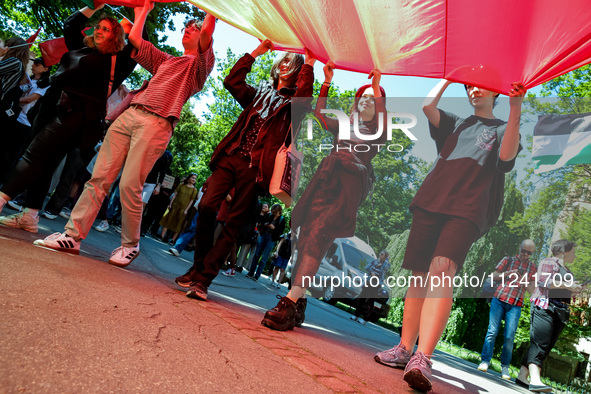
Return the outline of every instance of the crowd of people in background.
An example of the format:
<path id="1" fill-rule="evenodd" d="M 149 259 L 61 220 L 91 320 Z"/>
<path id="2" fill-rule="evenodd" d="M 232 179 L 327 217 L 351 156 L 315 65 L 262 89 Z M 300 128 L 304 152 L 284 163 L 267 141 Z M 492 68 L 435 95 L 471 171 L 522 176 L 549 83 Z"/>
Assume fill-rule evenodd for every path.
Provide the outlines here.
<path id="1" fill-rule="evenodd" d="M 184 250 L 194 249 L 194 263 L 187 272 L 174 280 L 190 298 L 206 301 L 211 283 L 220 272 L 229 278 L 246 269 L 246 276 L 256 282 L 268 266 L 271 286 L 279 288 L 290 260 L 293 266 L 291 288 L 275 307 L 266 312 L 261 324 L 280 331 L 303 326 L 307 304 L 304 276 L 313 277 L 333 240 L 355 234 L 358 209 L 371 191 L 374 179 L 372 160 L 379 151 L 333 150 L 321 163 L 287 222 L 282 207 L 267 195 L 276 155 L 281 146 L 291 143 L 291 126 L 302 119 L 292 119 L 292 98 L 313 96 L 315 56 L 307 49 L 304 56 L 287 52 L 278 58 L 270 70 L 270 80 L 251 85 L 246 80 L 257 58 L 275 48 L 267 39 L 236 62 L 223 84 L 244 110 L 216 148 L 210 162 L 211 175 L 203 185 L 197 185 L 197 174 L 171 177 L 172 154 L 166 150 L 185 102 L 202 89 L 214 66 L 213 37 L 216 19 L 207 13 L 203 21 L 189 20 L 183 28 L 183 55 L 175 57 L 154 47 L 143 29 L 154 4 L 150 1 L 136 8 L 134 26 L 127 32 L 113 17 L 95 15 L 104 5 L 82 8 L 64 21 L 64 36 L 68 50 L 53 75 L 40 56 L 32 58 L 26 41 L 17 37 L 6 40 L 0 52 L 1 121 L 7 133 L 0 151 L 0 212 L 5 206 L 19 209 L 17 213 L 0 217 L 0 225 L 37 233 L 40 217 L 53 220 L 59 215 L 69 219 L 64 230 L 38 240 L 34 244 L 76 255 L 93 228 L 101 233 L 114 226 L 121 234 L 121 245 L 112 252 L 108 263 L 125 268 L 140 254 L 140 238 L 146 234 L 170 244 L 169 253 L 178 258 Z M 472 85 L 465 88 L 475 114 L 465 120 L 437 106 L 450 81 L 441 81 L 422 106 L 437 148 L 437 161 L 411 203 L 413 221 L 402 267 L 419 276 L 455 275 L 461 268 L 472 244 L 497 222 L 503 201 L 504 174 L 513 169 L 520 146 L 519 121 L 525 88 L 519 82 L 512 85 L 508 123 L 493 116 L 496 93 Z M 532 294 L 531 345 L 523 360 L 517 383 L 539 392 L 549 391 L 540 379 L 540 367 L 567 322 L 569 299 L 581 286 L 544 287 L 539 280 L 537 288 L 510 289 L 497 286 L 492 299 L 489 327 L 482 352 L 481 371 L 487 371 L 501 320 L 505 320 L 505 344 L 501 358 L 503 378 L 510 379 L 508 370 L 516 326 L 527 289 Z M 431 358 L 447 322 L 453 302 L 451 285 L 430 289 L 414 284 L 406 294 L 401 340 L 394 348 L 377 353 L 374 360 L 387 366 L 405 368 L 404 377 L 411 387 L 424 391 L 431 390 Z M 524 240 L 516 256 L 508 256 L 497 266 L 495 275 L 518 273 L 532 279 L 541 272 L 564 276 L 571 273 L 566 266 L 575 259 L 573 242 L 562 240 L 552 244 L 552 255 L 537 266 L 528 260 L 536 247 L 531 240 Z M 376 68 L 369 74 L 370 84 L 358 88 L 351 111 L 351 131 L 374 136 L 386 111 L 386 93 L 380 85 L 381 73 Z M 152 75 L 111 124 L 106 124 L 108 100 L 138 64 Z M 355 137 L 340 141 L 337 121 L 322 114 L 336 68 L 330 60 L 324 67 L 325 78 L 315 110 L 338 144 L 351 146 L 363 141 Z M 369 319 L 377 287 L 364 287 L 353 319 L 363 324 Z M 384 280 L 390 265 L 388 252 L 384 249 L 366 268 L 368 276 Z M 80 33 L 93 18 L 94 32 L 87 37 Z M 53 196 L 43 209 L 47 195 Z"/>

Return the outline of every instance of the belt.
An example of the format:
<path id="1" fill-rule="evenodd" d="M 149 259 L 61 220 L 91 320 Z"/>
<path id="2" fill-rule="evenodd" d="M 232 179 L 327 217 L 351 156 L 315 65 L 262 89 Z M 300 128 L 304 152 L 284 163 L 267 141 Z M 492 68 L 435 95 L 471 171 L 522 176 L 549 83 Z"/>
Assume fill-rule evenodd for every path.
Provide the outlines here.
<path id="1" fill-rule="evenodd" d="M 170 122 L 172 126 L 176 120 L 176 118 L 172 116 L 168 117 L 164 117 L 152 111 L 143 105 L 133 104 L 134 105 L 130 105 L 130 107 L 141 111 L 146 113 L 160 117 Z"/>

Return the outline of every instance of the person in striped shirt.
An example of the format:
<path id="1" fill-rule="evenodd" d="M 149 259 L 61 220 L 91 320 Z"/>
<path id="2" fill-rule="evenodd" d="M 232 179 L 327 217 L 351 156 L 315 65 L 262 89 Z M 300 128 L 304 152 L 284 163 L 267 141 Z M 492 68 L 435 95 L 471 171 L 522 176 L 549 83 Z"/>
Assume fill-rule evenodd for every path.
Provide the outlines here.
<path id="1" fill-rule="evenodd" d="M 142 38 L 142 33 L 148 13 L 153 9 L 153 1 L 147 0 L 136 12 L 135 22 L 128 39 L 135 48 L 133 58 L 153 75 L 148 85 L 134 97 L 129 108 L 118 117 L 109 129 L 97 158 L 92 177 L 86 184 L 83 192 L 72 212 L 64 233 L 56 233 L 34 243 L 58 250 L 78 254 L 81 240 L 87 236 L 110 186 L 123 167 L 120 184 L 122 215 L 121 247 L 114 250 L 108 262 L 119 267 L 127 267 L 139 254 L 139 246 L 142 205 L 141 195 L 144 182 L 156 161 L 165 151 L 173 132 L 174 125 L 178 122 L 183 105 L 193 95 L 201 90 L 214 65 L 215 58 L 212 46 L 212 36 L 215 26 L 215 17 L 207 14 L 202 24 L 192 19 L 185 26 L 182 41 L 184 55 L 177 57 L 167 54 Z"/>

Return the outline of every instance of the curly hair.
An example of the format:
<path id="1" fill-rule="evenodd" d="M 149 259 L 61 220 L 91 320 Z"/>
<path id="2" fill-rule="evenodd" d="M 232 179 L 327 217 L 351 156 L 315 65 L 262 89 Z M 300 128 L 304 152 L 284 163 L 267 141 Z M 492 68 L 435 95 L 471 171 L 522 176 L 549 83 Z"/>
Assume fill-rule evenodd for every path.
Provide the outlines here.
<path id="1" fill-rule="evenodd" d="M 111 28 L 111 37 L 103 43 L 100 48 L 95 44 L 93 35 L 85 37 L 84 40 L 85 45 L 91 48 L 95 49 L 104 54 L 115 54 L 122 50 L 125 45 L 125 35 L 124 30 L 117 20 L 104 14 L 103 14 L 97 22 L 97 26 L 101 21 L 107 21 Z"/>
<path id="2" fill-rule="evenodd" d="M 23 73 L 22 77 L 24 77 L 26 73 L 26 69 L 30 60 L 30 53 L 29 49 L 25 40 L 16 36 L 12 37 L 5 41 L 5 46 L 9 48 L 5 55 L 3 59 L 15 58 L 19 60 L 22 64 L 23 68 Z M 13 48 L 15 46 L 19 47 Z"/>

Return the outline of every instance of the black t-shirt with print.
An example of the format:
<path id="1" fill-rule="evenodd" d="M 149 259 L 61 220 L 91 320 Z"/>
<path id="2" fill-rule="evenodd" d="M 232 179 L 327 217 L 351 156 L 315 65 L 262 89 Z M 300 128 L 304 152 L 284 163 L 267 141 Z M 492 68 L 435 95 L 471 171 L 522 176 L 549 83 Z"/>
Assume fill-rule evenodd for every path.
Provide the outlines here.
<path id="1" fill-rule="evenodd" d="M 490 119 L 474 116 L 463 119 L 453 114 L 440 110 L 440 124 L 438 128 L 429 123 L 431 137 L 435 140 L 438 153 L 437 159 L 410 205 L 411 211 L 415 206 L 434 213 L 440 213 L 467 219 L 474 223 L 483 234 L 497 222 L 503 202 L 505 172 L 511 171 L 516 160 L 502 161 L 499 157 L 499 150 L 507 123 L 498 119 Z"/>

